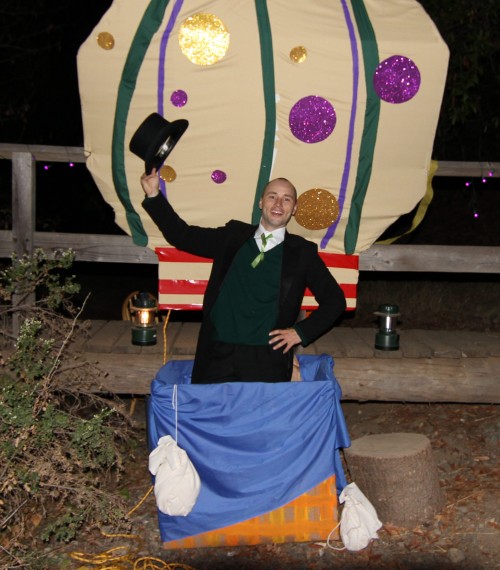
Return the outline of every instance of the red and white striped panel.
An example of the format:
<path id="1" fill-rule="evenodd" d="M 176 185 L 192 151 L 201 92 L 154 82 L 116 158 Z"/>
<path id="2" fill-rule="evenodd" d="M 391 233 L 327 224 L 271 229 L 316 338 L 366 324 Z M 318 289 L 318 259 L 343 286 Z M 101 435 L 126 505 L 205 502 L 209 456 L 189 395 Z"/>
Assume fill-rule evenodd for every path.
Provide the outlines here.
<path id="1" fill-rule="evenodd" d="M 159 282 L 158 295 L 159 309 L 164 310 L 170 309 L 179 310 L 202 310 L 203 297 L 210 273 L 212 265 L 211 259 L 195 256 L 170 247 L 155 248 L 159 261 Z M 341 287 L 345 295 L 347 304 L 347 310 L 354 310 L 356 306 L 356 299 L 358 276 L 359 256 L 320 252 L 321 257 Z M 312 310 L 317 307 L 317 303 L 310 291 L 306 290 L 302 306 L 303 310 Z"/>

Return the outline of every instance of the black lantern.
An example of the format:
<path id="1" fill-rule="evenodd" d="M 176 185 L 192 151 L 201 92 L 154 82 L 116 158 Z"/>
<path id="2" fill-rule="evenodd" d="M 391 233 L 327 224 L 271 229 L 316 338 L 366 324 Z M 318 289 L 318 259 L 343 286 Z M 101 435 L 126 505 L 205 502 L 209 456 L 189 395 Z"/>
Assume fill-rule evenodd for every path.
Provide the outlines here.
<path id="1" fill-rule="evenodd" d="M 151 346 L 157 344 L 157 332 L 156 323 L 157 303 L 156 299 L 149 292 L 138 292 L 135 296 L 131 298 L 129 307 L 130 311 L 130 316 L 133 324 L 132 333 L 132 344 L 142 346 Z"/>
<path id="2" fill-rule="evenodd" d="M 399 349 L 399 334 L 397 334 L 396 329 L 397 320 L 400 314 L 398 305 L 388 304 L 382 304 L 374 314 L 379 317 L 379 330 L 376 334 L 375 339 L 375 349 L 389 351 Z"/>

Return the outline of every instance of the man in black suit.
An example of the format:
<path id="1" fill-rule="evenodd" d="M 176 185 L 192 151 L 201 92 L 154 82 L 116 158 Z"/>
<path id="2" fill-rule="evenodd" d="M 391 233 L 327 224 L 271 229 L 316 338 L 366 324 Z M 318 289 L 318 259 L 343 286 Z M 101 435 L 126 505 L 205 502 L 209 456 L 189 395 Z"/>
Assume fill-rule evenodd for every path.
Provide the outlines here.
<path id="1" fill-rule="evenodd" d="M 332 327 L 346 308 L 345 298 L 341 289 L 319 256 L 316 244 L 286 231 L 286 226 L 298 207 L 296 188 L 287 179 L 279 178 L 269 181 L 260 199 L 261 221 L 258 226 L 231 219 L 225 226 L 214 228 L 192 226 L 183 221 L 160 192 L 157 171 L 153 170 L 151 174 L 141 176 L 141 184 L 146 195 L 143 206 L 169 243 L 178 249 L 196 255 L 213 259 L 213 266 L 204 297 L 202 322 L 196 352 L 192 376 L 192 383 L 210 383 L 232 381 L 290 381 L 293 367 L 293 347 L 299 344 L 308 345 Z M 302 320 L 297 322 L 306 287 L 312 292 L 319 306 Z"/>

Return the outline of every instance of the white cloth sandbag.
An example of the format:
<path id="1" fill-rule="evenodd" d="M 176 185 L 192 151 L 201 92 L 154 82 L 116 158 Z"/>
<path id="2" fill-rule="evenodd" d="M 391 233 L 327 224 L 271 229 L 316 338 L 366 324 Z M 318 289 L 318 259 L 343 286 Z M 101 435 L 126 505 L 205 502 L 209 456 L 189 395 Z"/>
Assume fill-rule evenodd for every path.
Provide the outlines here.
<path id="1" fill-rule="evenodd" d="M 200 492 L 200 478 L 185 450 L 179 448 L 175 440 L 170 435 L 159 438 L 158 446 L 149 454 L 149 471 L 155 478 L 154 491 L 158 508 L 161 512 L 171 516 L 187 516 L 193 508 Z"/>
<path id="2" fill-rule="evenodd" d="M 340 522 L 340 535 L 343 543 L 346 548 L 351 551 L 359 551 L 366 547 L 372 539 L 378 539 L 377 530 L 382 527 L 382 522 L 379 520 L 375 509 L 370 502 L 355 483 L 350 483 L 344 488 L 339 497 L 339 502 L 344 504 Z"/>

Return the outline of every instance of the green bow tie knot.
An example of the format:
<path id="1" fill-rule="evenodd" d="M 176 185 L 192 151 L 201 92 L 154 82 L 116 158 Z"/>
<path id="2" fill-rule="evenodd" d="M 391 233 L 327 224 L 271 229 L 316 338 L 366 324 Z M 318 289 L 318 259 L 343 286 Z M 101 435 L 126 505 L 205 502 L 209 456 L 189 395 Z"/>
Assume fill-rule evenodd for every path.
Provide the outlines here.
<path id="1" fill-rule="evenodd" d="M 261 237 L 262 245 L 260 253 L 258 254 L 252 262 L 251 265 L 252 268 L 256 268 L 263 260 L 266 247 L 268 240 L 273 237 L 272 233 L 267 235 L 267 237 L 263 232 L 260 237 Z"/>

